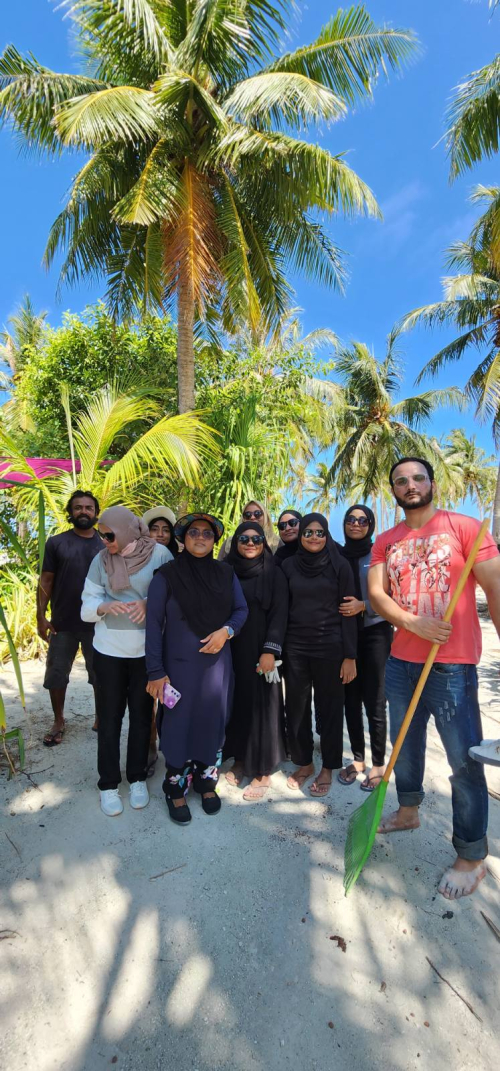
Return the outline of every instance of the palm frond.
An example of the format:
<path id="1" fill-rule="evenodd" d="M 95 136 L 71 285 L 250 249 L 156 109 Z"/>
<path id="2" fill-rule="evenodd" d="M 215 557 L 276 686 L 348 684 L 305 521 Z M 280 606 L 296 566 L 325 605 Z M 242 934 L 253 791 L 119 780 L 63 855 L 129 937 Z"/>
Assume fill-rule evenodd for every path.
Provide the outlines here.
<path id="1" fill-rule="evenodd" d="M 216 439 L 212 430 L 202 422 L 197 414 L 191 413 L 162 418 L 136 440 L 124 456 L 115 462 L 104 478 L 101 495 L 106 504 L 114 498 L 118 501 L 120 494 L 131 492 L 138 483 L 151 476 L 166 475 L 180 480 L 188 487 L 198 486 L 201 464 L 204 459 L 215 456 L 218 450 Z"/>
<path id="2" fill-rule="evenodd" d="M 300 48 L 277 59 L 267 70 L 301 73 L 331 89 L 336 95 L 350 104 L 365 97 L 371 97 L 374 84 L 380 73 L 387 74 L 388 69 L 399 70 L 419 53 L 418 39 L 412 31 L 391 29 L 377 26 L 363 5 L 353 5 L 345 10 L 340 9 L 323 28 L 318 38 L 311 44 Z"/>
<path id="3" fill-rule="evenodd" d="M 445 139 L 450 162 L 451 177 L 455 178 L 484 157 L 490 157 L 498 152 L 500 133 L 500 54 L 493 61 L 471 75 L 469 79 L 457 87 L 455 96 L 447 115 L 448 127 Z"/>
<path id="4" fill-rule="evenodd" d="M 124 428 L 132 423 L 151 419 L 161 413 L 158 404 L 140 394 L 122 394 L 118 385 L 104 387 L 97 391 L 92 401 L 80 415 L 76 423 L 74 434 L 74 441 L 77 453 L 81 463 L 81 481 L 86 486 L 92 487 L 99 468 L 106 459 L 109 451 L 116 437 L 123 432 Z"/>
<path id="5" fill-rule="evenodd" d="M 160 131 L 160 120 L 156 107 L 154 94 L 150 91 L 136 86 L 115 86 L 84 94 L 64 102 L 59 108 L 55 117 L 56 128 L 64 144 L 88 149 L 105 144 L 110 140 L 125 144 L 132 142 L 144 142 L 158 135 Z"/>
<path id="6" fill-rule="evenodd" d="M 275 71 L 256 75 L 239 83 L 233 88 L 225 102 L 225 108 L 229 114 L 240 121 L 248 123 L 256 120 L 269 128 L 272 124 L 278 127 L 299 128 L 311 122 L 316 122 L 320 120 L 335 121 L 345 116 L 347 108 L 343 100 L 337 97 L 331 90 L 301 73 Z"/>

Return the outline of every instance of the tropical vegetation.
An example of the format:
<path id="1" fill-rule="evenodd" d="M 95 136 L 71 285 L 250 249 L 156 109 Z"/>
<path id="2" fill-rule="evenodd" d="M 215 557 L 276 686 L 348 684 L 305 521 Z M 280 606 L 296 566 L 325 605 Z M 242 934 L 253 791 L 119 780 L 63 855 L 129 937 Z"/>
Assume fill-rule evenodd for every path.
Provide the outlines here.
<path id="1" fill-rule="evenodd" d="M 380 73 L 399 69 L 415 55 L 418 46 L 412 31 L 377 27 L 361 4 L 337 11 L 313 42 L 290 52 L 279 52 L 295 7 L 294 0 L 68 0 L 65 6 L 86 65 L 80 75 L 55 73 L 9 44 L 0 60 L 0 116 L 30 150 L 55 156 L 67 149 L 79 149 L 90 156 L 75 177 L 68 202 L 51 229 L 44 258 L 49 266 L 59 252 L 65 253 L 60 282 L 72 284 L 82 278 L 107 277 L 107 303 L 115 316 L 130 316 L 134 310 L 164 312 L 176 301 L 179 412 L 195 407 L 194 338 L 197 323 L 204 322 L 212 337 L 216 326 L 232 334 L 243 321 L 255 332 L 277 330 L 292 296 L 286 273 L 293 268 L 330 287 L 343 288 L 345 271 L 341 255 L 322 222 L 336 212 L 378 214 L 376 199 L 340 153 L 333 155 L 307 138 L 320 124 L 338 121 L 359 101 L 371 97 Z"/>
<path id="2" fill-rule="evenodd" d="M 473 202 L 485 205 L 487 210 L 481 215 L 467 240 L 455 243 L 448 251 L 447 267 L 455 270 L 455 274 L 445 277 L 443 283 L 444 297 L 441 301 L 415 309 L 403 317 L 398 326 L 398 331 L 407 331 L 421 324 L 429 328 L 452 325 L 458 332 L 457 336 L 438 351 L 426 364 L 419 377 L 434 376 L 449 363 L 460 362 L 466 354 L 479 352 L 481 358 L 467 380 L 464 390 L 465 395 L 474 405 L 477 418 L 481 421 L 491 423 L 493 438 L 496 446 L 500 446 L 500 265 L 497 258 L 496 229 L 500 202 L 500 187 L 487 188 L 478 186 L 472 196 Z M 499 469 L 493 516 L 493 533 L 496 541 L 500 543 L 500 473 Z"/>

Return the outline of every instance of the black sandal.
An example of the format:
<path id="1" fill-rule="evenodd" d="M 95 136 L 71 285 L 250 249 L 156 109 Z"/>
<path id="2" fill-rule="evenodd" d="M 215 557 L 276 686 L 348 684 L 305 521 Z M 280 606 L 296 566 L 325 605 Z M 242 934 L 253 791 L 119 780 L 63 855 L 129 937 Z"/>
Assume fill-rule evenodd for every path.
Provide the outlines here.
<path id="1" fill-rule="evenodd" d="M 221 807 L 221 798 L 216 794 L 213 796 L 202 795 L 202 808 L 207 815 L 214 815 L 220 811 Z"/>
<path id="2" fill-rule="evenodd" d="M 176 807 L 173 800 L 166 796 L 166 801 L 170 817 L 173 821 L 179 824 L 186 824 L 190 822 L 192 818 L 190 810 L 186 802 L 180 807 Z"/>

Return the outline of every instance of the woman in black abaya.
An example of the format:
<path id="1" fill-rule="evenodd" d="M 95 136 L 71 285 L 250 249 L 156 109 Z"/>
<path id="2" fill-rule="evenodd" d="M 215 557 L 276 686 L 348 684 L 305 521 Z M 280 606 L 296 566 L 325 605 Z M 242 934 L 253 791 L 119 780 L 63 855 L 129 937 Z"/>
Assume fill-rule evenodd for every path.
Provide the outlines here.
<path id="1" fill-rule="evenodd" d="M 270 784 L 270 775 L 285 755 L 283 701 L 281 681 L 268 683 L 264 674 L 275 670 L 275 659 L 280 658 L 287 622 L 288 598 L 287 582 L 268 545 L 262 527 L 253 520 L 239 525 L 232 539 L 227 561 L 233 568 L 242 588 L 249 610 L 249 616 L 238 637 L 234 639 L 231 646 L 235 683 L 232 713 L 227 729 L 223 757 L 234 757 L 234 766 L 225 776 L 231 785 L 239 785 L 246 775 L 252 780 L 244 793 L 244 799 L 260 800 Z"/>

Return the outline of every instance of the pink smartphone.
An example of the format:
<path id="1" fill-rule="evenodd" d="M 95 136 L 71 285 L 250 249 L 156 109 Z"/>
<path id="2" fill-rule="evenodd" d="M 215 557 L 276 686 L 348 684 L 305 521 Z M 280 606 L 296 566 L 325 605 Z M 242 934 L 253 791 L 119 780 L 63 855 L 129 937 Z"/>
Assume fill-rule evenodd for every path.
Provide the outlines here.
<path id="1" fill-rule="evenodd" d="M 181 693 L 173 687 L 170 683 L 165 683 L 163 690 L 163 704 L 170 709 L 174 707 L 181 698 Z"/>

